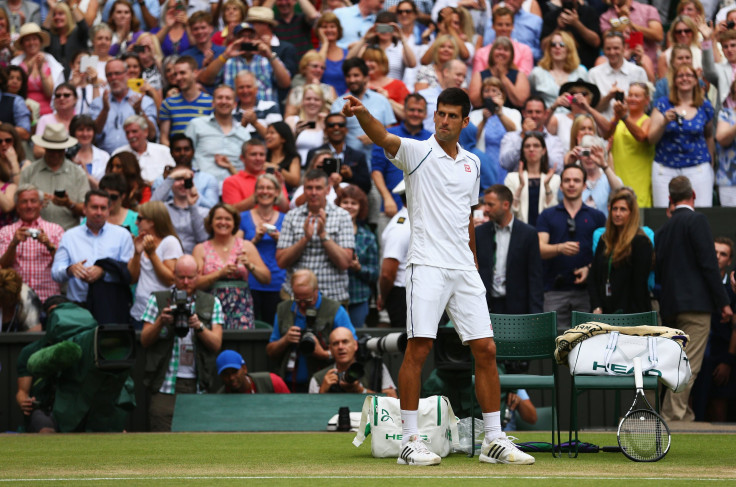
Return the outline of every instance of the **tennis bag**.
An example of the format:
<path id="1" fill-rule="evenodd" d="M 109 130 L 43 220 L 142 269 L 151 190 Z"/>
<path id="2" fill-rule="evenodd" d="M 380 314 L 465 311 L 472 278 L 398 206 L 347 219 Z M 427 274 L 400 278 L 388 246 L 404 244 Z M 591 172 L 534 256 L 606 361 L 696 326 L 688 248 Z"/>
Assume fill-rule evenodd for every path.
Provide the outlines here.
<path id="1" fill-rule="evenodd" d="M 357 447 L 361 445 L 367 436 L 371 435 L 371 445 L 372 455 L 377 458 L 392 457 L 399 457 L 402 438 L 402 426 L 399 399 L 389 397 L 368 395 L 365 399 L 359 429 L 352 443 Z M 457 424 L 457 420 L 448 399 L 443 396 L 433 396 L 420 399 L 417 418 L 418 429 L 429 450 L 445 458 L 455 448 L 459 447 Z"/>
<path id="2" fill-rule="evenodd" d="M 620 334 L 617 330 L 610 333 L 597 335 L 584 340 L 574 347 L 567 357 L 571 375 L 596 375 L 633 376 L 633 357 L 641 357 L 643 375 L 658 376 L 660 382 L 675 392 L 680 392 L 687 386 L 692 374 L 688 359 L 683 349 L 677 341 L 667 338 L 652 336 L 639 336 Z"/>

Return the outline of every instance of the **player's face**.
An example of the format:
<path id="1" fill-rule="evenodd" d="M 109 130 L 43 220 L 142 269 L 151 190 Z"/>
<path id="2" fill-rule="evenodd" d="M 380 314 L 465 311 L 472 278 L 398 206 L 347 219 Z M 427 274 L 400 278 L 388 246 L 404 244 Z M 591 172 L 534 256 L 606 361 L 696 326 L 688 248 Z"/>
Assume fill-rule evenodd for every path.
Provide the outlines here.
<path id="1" fill-rule="evenodd" d="M 438 140 L 446 142 L 456 142 L 458 141 L 461 130 L 469 124 L 469 117 L 462 118 L 462 110 L 460 106 L 440 104 L 434 114 L 434 119 L 436 136 Z"/>

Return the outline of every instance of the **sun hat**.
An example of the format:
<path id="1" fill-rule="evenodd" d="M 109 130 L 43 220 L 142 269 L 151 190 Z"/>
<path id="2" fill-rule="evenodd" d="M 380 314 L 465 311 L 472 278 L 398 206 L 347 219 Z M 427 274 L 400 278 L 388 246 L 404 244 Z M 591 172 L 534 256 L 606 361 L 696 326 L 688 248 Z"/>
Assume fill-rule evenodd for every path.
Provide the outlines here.
<path id="1" fill-rule="evenodd" d="M 75 138 L 70 136 L 64 124 L 60 123 L 49 123 L 44 129 L 43 135 L 33 135 L 31 138 L 35 145 L 47 149 L 65 149 L 76 145 L 79 141 Z"/>
<path id="2" fill-rule="evenodd" d="M 42 44 L 42 48 L 49 46 L 50 42 L 50 38 L 49 34 L 41 29 L 38 24 L 32 22 L 28 22 L 30 23 L 23 24 L 20 29 L 18 38 L 15 42 L 15 46 L 16 50 L 22 50 L 22 39 L 30 35 L 36 35 L 40 37 Z"/>

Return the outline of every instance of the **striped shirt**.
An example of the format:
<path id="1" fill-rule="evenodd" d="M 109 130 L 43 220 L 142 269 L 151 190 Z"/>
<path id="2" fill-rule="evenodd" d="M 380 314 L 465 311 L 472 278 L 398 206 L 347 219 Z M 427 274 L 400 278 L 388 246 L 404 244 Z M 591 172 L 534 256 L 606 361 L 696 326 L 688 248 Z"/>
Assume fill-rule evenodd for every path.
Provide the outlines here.
<path id="1" fill-rule="evenodd" d="M 187 101 L 181 93 L 177 95 L 167 98 L 162 102 L 159 117 L 159 122 L 167 121 L 171 122 L 170 131 L 170 135 L 184 132 L 190 120 L 198 117 L 210 115 L 212 112 L 213 97 L 205 92 L 200 92 L 198 96 L 194 101 Z"/>
<path id="2" fill-rule="evenodd" d="M 272 68 L 269 59 L 258 54 L 255 54 L 250 61 L 241 56 L 230 58 L 225 64 L 221 71 L 222 83 L 227 85 L 235 89 L 235 79 L 238 73 L 244 70 L 252 72 L 255 76 L 258 87 L 257 96 L 257 100 L 272 101 L 277 101 L 277 95 L 273 86 L 274 76 Z"/>

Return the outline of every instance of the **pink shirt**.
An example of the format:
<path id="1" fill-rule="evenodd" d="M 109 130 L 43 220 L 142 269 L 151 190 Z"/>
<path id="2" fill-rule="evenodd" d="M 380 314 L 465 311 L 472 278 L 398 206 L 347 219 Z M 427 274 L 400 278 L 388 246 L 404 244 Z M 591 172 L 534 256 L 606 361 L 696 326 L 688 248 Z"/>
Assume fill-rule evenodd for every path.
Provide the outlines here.
<path id="1" fill-rule="evenodd" d="M 655 21 L 661 24 L 661 20 L 656 7 L 632 1 L 630 7 L 630 11 L 629 18 L 633 24 L 649 27 L 649 21 Z M 601 35 L 612 28 L 610 21 L 618 16 L 614 8 L 610 8 L 606 12 L 601 15 L 599 20 Z M 657 61 L 656 55 L 658 43 L 644 39 L 644 49 L 656 67 Z"/>
<path id="2" fill-rule="evenodd" d="M 520 71 L 529 76 L 534 65 L 532 52 L 529 47 L 514 40 L 511 40 L 514 50 L 514 63 Z M 492 43 L 476 51 L 473 60 L 473 72 L 480 72 L 488 68 L 488 58 L 492 47 Z"/>

